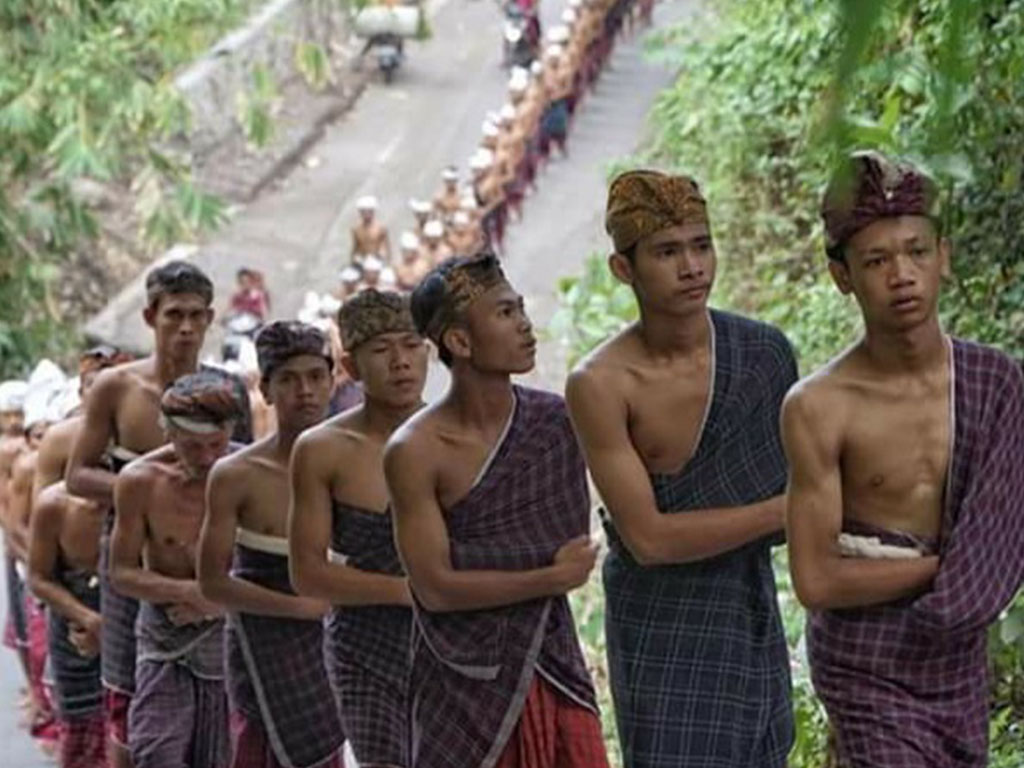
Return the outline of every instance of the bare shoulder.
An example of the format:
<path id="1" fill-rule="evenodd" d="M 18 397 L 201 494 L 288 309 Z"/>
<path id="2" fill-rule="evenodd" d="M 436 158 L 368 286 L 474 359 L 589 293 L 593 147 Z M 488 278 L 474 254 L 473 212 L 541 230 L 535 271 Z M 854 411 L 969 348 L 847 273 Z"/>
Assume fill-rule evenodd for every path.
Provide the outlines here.
<path id="1" fill-rule="evenodd" d="M 48 429 L 41 443 L 40 451 L 50 447 L 69 446 L 74 440 L 83 422 L 83 417 L 79 415 L 64 420 L 55 424 Z"/>
<path id="2" fill-rule="evenodd" d="M 33 511 L 33 518 L 52 521 L 59 518 L 63 513 L 68 495 L 63 482 L 58 482 L 42 489 L 36 499 Z"/>
<path id="3" fill-rule="evenodd" d="M 443 415 L 438 403 L 434 403 L 422 409 L 412 416 L 395 431 L 387 442 L 384 453 L 386 466 L 395 462 L 414 462 L 419 465 L 432 465 L 438 453 L 438 449 L 442 447 L 439 432 L 443 422 Z"/>
<path id="4" fill-rule="evenodd" d="M 855 349 L 851 349 L 834 359 L 818 370 L 797 382 L 788 392 L 782 406 L 783 424 L 802 424 L 824 432 L 832 431 L 844 423 L 850 410 L 852 394 L 856 387 L 855 362 Z"/>
<path id="5" fill-rule="evenodd" d="M 35 471 L 38 455 L 37 451 L 32 451 L 26 450 L 19 453 L 15 458 L 12 467 L 11 473 L 12 479 L 17 480 L 31 477 Z"/>
<path id="6" fill-rule="evenodd" d="M 577 364 L 570 374 L 567 382 L 569 390 L 581 388 L 586 390 L 603 391 L 610 395 L 621 394 L 631 368 L 641 362 L 640 349 L 636 335 L 636 327 L 631 325 L 616 334 L 594 349 Z"/>
<path id="7" fill-rule="evenodd" d="M 305 462 L 314 462 L 325 465 L 337 465 L 366 441 L 366 437 L 359 427 L 359 409 L 354 409 L 328 419 L 302 433 L 296 442 L 293 452 L 293 458 Z"/>

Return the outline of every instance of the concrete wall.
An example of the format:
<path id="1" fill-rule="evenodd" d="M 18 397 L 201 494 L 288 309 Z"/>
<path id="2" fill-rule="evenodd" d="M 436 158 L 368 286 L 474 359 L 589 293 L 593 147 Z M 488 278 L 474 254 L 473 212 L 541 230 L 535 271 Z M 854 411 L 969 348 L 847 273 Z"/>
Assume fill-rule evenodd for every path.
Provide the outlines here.
<path id="1" fill-rule="evenodd" d="M 347 0 L 271 0 L 253 14 L 244 25 L 221 39 L 209 51 L 175 79 L 175 84 L 190 106 L 192 122 L 188 143 L 194 158 L 200 162 L 222 142 L 240 134 L 241 130 L 237 121 L 239 96 L 250 91 L 252 71 L 259 66 L 265 67 L 279 84 L 301 76 L 295 65 L 296 46 L 303 41 L 319 44 L 329 55 L 349 39 Z M 342 68 L 334 66 L 334 74 L 338 75 Z"/>

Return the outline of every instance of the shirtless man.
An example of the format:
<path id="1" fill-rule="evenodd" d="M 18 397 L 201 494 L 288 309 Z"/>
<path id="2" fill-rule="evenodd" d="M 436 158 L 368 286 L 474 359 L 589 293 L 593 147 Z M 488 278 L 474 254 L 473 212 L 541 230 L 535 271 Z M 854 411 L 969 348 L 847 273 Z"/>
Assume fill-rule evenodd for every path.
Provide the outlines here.
<path id="1" fill-rule="evenodd" d="M 499 253 L 504 251 L 505 203 L 503 190 L 499 179 L 494 169 L 494 155 L 490 150 L 480 149 L 470 159 L 469 166 L 473 175 L 473 191 L 478 205 L 481 227 L 487 246 Z"/>
<path id="2" fill-rule="evenodd" d="M 811 610 L 807 639 L 812 678 L 832 724 L 841 763 L 846 766 L 957 767 L 986 765 L 989 705 L 985 630 L 1017 592 L 1024 574 L 1024 385 L 1019 365 L 998 351 L 944 335 L 936 310 L 942 278 L 950 273 L 950 244 L 939 232 L 938 187 L 916 168 L 873 152 L 854 154 L 830 183 L 822 205 L 830 273 L 841 293 L 855 296 L 863 317 L 865 337 L 792 390 L 783 409 L 783 436 L 791 466 L 788 519 L 790 564 L 798 597 Z"/>
<path id="3" fill-rule="evenodd" d="M 97 503 L 69 495 L 62 480 L 44 487 L 38 495 L 32 514 L 30 533 L 28 582 L 36 597 L 48 606 L 48 653 L 53 676 L 57 712 L 62 724 L 58 764 L 63 768 L 106 768 L 106 732 L 103 711 L 103 691 L 100 676 L 100 600 L 98 574 L 99 546 L 106 510 Z"/>
<path id="4" fill-rule="evenodd" d="M 17 569 L 17 562 L 8 542 L 6 523 L 8 511 L 10 476 L 13 465 L 18 456 L 26 448 L 23 407 L 27 384 L 23 381 L 9 380 L 0 384 L 0 528 L 4 533 L 4 551 L 7 615 L 5 620 L 4 643 L 17 653 L 27 681 L 28 670 L 25 644 L 26 638 L 23 583 Z M 30 704 L 30 696 L 26 695 L 25 704 Z"/>
<path id="5" fill-rule="evenodd" d="M 592 684 L 580 651 L 566 594 L 584 583 L 596 560 L 596 547 L 589 539 L 589 498 L 584 466 L 561 397 L 512 385 L 509 377 L 533 369 L 536 344 L 521 298 L 503 276 L 495 256 L 489 255 L 450 261 L 435 269 L 413 293 L 412 309 L 417 328 L 437 345 L 441 361 L 451 369 L 452 383 L 443 399 L 419 412 L 397 431 L 385 449 L 384 469 L 395 516 L 397 544 L 415 597 L 411 696 L 412 768 L 447 766 L 600 768 L 607 765 Z"/>
<path id="6" fill-rule="evenodd" d="M 47 430 L 39 449 L 33 487 L 33 498 L 37 497 L 42 490 L 64 479 L 75 440 L 84 423 L 84 410 L 88 395 L 100 371 L 126 361 L 126 357 L 114 347 L 103 345 L 88 349 L 79 356 L 79 390 L 80 404 L 73 413 Z"/>
<path id="7" fill-rule="evenodd" d="M 441 173 L 443 188 L 434 201 L 434 211 L 445 223 L 449 223 L 451 218 L 459 208 L 460 204 L 461 194 L 458 186 L 459 178 L 458 170 L 454 166 L 449 166 Z"/>
<path id="8" fill-rule="evenodd" d="M 422 252 L 420 240 L 413 232 L 404 232 L 400 240 L 400 260 L 395 267 L 395 271 L 398 289 L 411 292 L 432 266 L 430 259 Z"/>
<path id="9" fill-rule="evenodd" d="M 376 220 L 378 201 L 374 196 L 363 196 L 356 203 L 359 221 L 351 230 L 352 241 L 351 252 L 351 261 L 359 266 L 365 258 L 373 256 L 390 263 L 391 255 L 389 237 L 387 228 Z"/>
<path id="10" fill-rule="evenodd" d="M 415 222 L 414 232 L 417 236 L 422 237 L 423 229 L 426 224 L 431 218 L 433 211 L 433 207 L 430 201 L 413 198 L 409 202 L 409 206 L 414 218 Z"/>
<path id="11" fill-rule="evenodd" d="M 116 520 L 111 538 L 110 579 L 117 592 L 139 600 L 135 686 L 129 710 L 128 737 L 131 756 L 136 768 L 223 768 L 229 757 L 227 706 L 223 680 L 223 610 L 202 596 L 195 573 L 197 544 L 205 513 L 205 483 L 214 463 L 228 451 L 233 424 L 244 416 L 244 406 L 232 381 L 215 371 L 203 371 L 179 377 L 161 397 L 160 410 L 169 443 L 130 463 L 117 478 L 115 497 Z"/>
<path id="12" fill-rule="evenodd" d="M 505 188 L 506 200 L 517 221 L 522 220 L 522 204 L 526 190 L 526 138 L 525 127 L 518 118 L 520 114 L 512 102 L 504 104 L 500 112 L 498 148 L 497 156 L 506 163 L 509 170 Z"/>
<path id="13" fill-rule="evenodd" d="M 573 76 L 566 59 L 564 48 L 557 44 L 550 44 L 545 52 L 544 61 L 545 65 L 544 80 L 546 108 L 542 120 L 542 144 L 544 153 L 550 157 L 550 147 L 553 142 L 563 157 L 567 157 L 567 136 L 569 126 Z"/>
<path id="14" fill-rule="evenodd" d="M 478 227 L 474 225 L 468 213 L 463 210 L 459 210 L 454 215 L 447 234 L 447 243 L 452 254 L 458 256 L 467 256 L 478 252 L 482 245 L 480 232 Z"/>
<path id="15" fill-rule="evenodd" d="M 453 255 L 451 249 L 444 239 L 445 231 L 444 226 L 440 220 L 434 219 L 425 224 L 421 246 L 421 250 L 426 260 L 432 267 L 448 259 Z"/>
<path id="16" fill-rule="evenodd" d="M 147 303 L 142 316 L 154 335 L 154 354 L 98 374 L 85 409 L 84 423 L 76 438 L 68 464 L 67 487 L 70 494 L 94 500 L 107 509 L 111 506 L 117 471 L 133 459 L 165 444 L 166 436 L 159 423 L 160 399 L 165 389 L 179 377 L 197 370 L 198 356 L 212 317 L 213 286 L 206 274 L 186 261 L 171 261 L 151 269 L 146 278 Z M 112 744 L 107 753 L 122 766 L 130 766 L 127 755 L 127 718 L 130 699 L 134 687 L 135 657 L 134 625 L 138 604 L 110 589 L 106 559 L 110 540 L 106 535 L 101 545 L 100 577 L 104 610 L 102 664 L 106 698 L 108 730 Z M 244 416 L 237 421 L 235 438 L 243 443 L 251 439 L 251 421 L 246 404 Z M 237 381 L 240 393 L 244 393 L 245 385 Z"/>
<path id="17" fill-rule="evenodd" d="M 605 342 L 574 370 L 567 383 L 567 402 L 593 477 L 605 505 L 610 548 L 604 567 L 609 668 L 625 763 L 629 768 L 785 766 L 793 735 L 788 654 L 777 604 L 769 544 L 783 527 L 786 471 L 777 422 L 783 397 L 796 378 L 796 362 L 786 338 L 776 328 L 706 306 L 717 266 L 705 202 L 693 180 L 649 171 L 631 171 L 618 176 L 609 187 L 606 227 L 615 247 L 608 264 L 615 277 L 632 288 L 640 307 L 640 320 Z"/>
<path id="18" fill-rule="evenodd" d="M 292 463 L 294 497 L 290 528 L 293 580 L 298 592 L 328 601 L 336 607 L 328 623 L 327 648 L 334 687 L 339 698 L 343 724 L 359 765 L 365 768 L 405 768 L 409 767 L 407 709 L 411 616 L 409 591 L 395 548 L 382 463 L 383 445 L 397 426 L 422 405 L 421 395 L 427 371 L 427 346 L 413 325 L 407 298 L 398 294 L 366 291 L 341 309 L 339 320 L 345 352 L 342 362 L 352 377 L 363 382 L 365 401 L 358 407 L 306 432 L 298 441 Z"/>
<path id="19" fill-rule="evenodd" d="M 231 708 L 232 768 L 308 768 L 341 768 L 342 729 L 324 665 L 322 619 L 331 606 L 325 601 L 296 596 L 289 581 L 287 525 L 291 489 L 287 471 L 292 447 L 299 434 L 324 418 L 332 388 L 332 360 L 327 337 L 312 325 L 282 320 L 264 327 L 256 338 L 262 391 L 277 413 L 277 432 L 219 461 L 211 474 L 207 492 L 207 515 L 201 536 L 198 566 L 199 581 L 204 597 L 221 605 L 229 612 L 226 658 L 227 687 Z"/>

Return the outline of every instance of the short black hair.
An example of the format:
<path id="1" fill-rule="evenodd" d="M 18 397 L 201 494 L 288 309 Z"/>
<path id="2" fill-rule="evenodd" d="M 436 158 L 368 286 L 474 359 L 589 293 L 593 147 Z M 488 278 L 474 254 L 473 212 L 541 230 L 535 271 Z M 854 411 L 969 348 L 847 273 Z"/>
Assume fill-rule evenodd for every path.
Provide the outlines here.
<path id="1" fill-rule="evenodd" d="M 410 298 L 410 310 L 418 332 L 425 337 L 430 322 L 446 299 L 447 289 L 444 276 L 455 260 L 450 259 L 443 262 L 429 272 L 419 283 L 413 291 Z M 444 365 L 450 368 L 453 361 L 451 353 L 445 346 L 442 340 L 437 341 L 439 358 Z"/>
<path id="2" fill-rule="evenodd" d="M 214 290 L 212 282 L 204 272 L 192 263 L 182 260 L 172 260 L 153 268 L 146 276 L 145 285 L 148 307 L 155 307 L 164 295 L 194 294 L 200 296 L 208 306 L 212 303 Z"/>

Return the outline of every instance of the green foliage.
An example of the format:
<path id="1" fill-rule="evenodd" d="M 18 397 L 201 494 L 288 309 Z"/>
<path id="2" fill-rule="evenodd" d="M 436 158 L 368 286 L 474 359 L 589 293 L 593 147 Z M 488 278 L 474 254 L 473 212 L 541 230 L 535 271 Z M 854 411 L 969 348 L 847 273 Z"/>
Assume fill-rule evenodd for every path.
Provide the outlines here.
<path id="1" fill-rule="evenodd" d="M 167 140 L 188 129 L 187 109 L 172 86 L 172 74 L 243 17 L 252 0 L 0 0 L 0 55 L 5 63 L 0 69 L 0 261 L 0 377 L 23 371 L 32 359 L 73 342 L 71 334 L 58 332 L 62 320 L 46 297 L 48 280 L 55 274 L 52 268 L 96 236 L 98 226 L 75 190 L 76 181 L 93 180 L 129 187 L 135 192 L 141 239 L 155 247 L 222 219 L 222 207 L 190 185 L 187 164 L 166 152 Z"/>
<path id="2" fill-rule="evenodd" d="M 274 137 L 274 123 L 273 116 L 274 104 L 278 97 L 277 87 L 272 75 L 266 67 L 259 65 L 253 68 L 251 75 L 251 86 L 247 92 L 239 95 L 238 102 L 239 122 L 247 139 L 251 145 L 257 148 L 265 147 Z"/>
<path id="3" fill-rule="evenodd" d="M 295 61 L 296 67 L 308 85 L 314 90 L 319 91 L 324 89 L 332 80 L 332 76 L 329 57 L 323 47 L 315 43 L 307 41 L 299 41 L 296 48 Z"/>
<path id="4" fill-rule="evenodd" d="M 636 301 L 629 287 L 617 281 L 611 274 L 603 258 L 595 253 L 585 262 L 583 274 L 578 277 L 567 277 L 560 280 L 558 287 L 560 306 L 553 317 L 548 331 L 568 348 L 570 367 L 604 340 L 638 317 Z"/>

